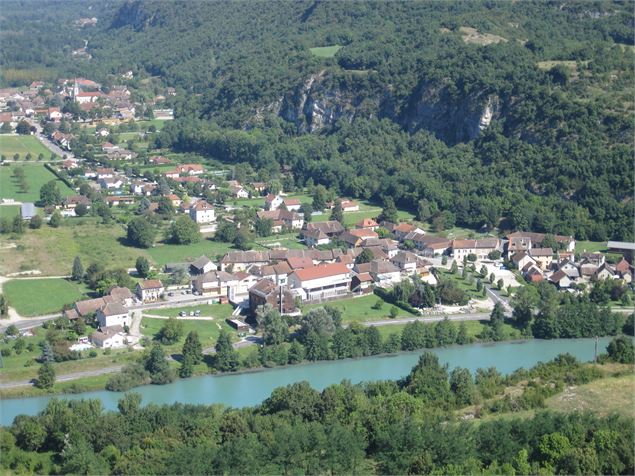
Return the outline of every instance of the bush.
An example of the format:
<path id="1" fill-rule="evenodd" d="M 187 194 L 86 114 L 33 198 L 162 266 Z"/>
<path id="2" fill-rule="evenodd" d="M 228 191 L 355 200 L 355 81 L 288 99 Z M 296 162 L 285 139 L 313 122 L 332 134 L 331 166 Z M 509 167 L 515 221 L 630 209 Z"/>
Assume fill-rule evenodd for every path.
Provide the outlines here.
<path id="1" fill-rule="evenodd" d="M 11 356 L 12 352 L 12 349 L 10 348 L 4 348 L 0 350 L 0 355 L 3 357 L 7 357 Z"/>
<path id="2" fill-rule="evenodd" d="M 96 350 L 92 349 L 93 350 L 90 350 L 89 354 L 89 358 L 96 358 L 98 354 Z"/>
<path id="3" fill-rule="evenodd" d="M 144 369 L 143 365 L 136 363 L 125 366 L 121 371 L 121 372 L 111 377 L 106 384 L 105 388 L 110 391 L 119 391 L 121 392 L 126 391 L 134 387 L 149 383 L 150 379 L 149 373 Z"/>
<path id="4" fill-rule="evenodd" d="M 390 310 L 390 314 L 389 314 L 391 318 L 395 318 L 397 317 L 399 313 L 399 309 L 395 306 L 392 306 Z"/>

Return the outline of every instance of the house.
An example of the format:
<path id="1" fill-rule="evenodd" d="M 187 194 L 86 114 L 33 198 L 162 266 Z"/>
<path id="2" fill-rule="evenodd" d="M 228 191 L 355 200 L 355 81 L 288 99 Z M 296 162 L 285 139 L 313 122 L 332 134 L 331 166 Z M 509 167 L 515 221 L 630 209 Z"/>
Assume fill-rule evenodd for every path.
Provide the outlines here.
<path id="1" fill-rule="evenodd" d="M 109 295 L 114 301 L 119 302 L 128 307 L 133 305 L 135 298 L 133 293 L 126 287 L 115 286 L 109 290 Z"/>
<path id="2" fill-rule="evenodd" d="M 526 256 L 528 252 L 532 248 L 531 238 L 523 236 L 509 238 L 507 245 L 507 256 L 509 260 L 513 254 L 520 252 L 525 252 Z"/>
<path id="3" fill-rule="evenodd" d="M 301 206 L 301 203 L 299 199 L 295 198 L 285 198 L 282 203 L 284 204 L 286 209 L 290 211 L 296 211 L 300 210 Z"/>
<path id="4" fill-rule="evenodd" d="M 430 257 L 441 255 L 445 254 L 451 247 L 452 241 L 446 238 L 426 236 L 424 235 L 419 235 L 414 237 L 413 242 L 416 249 L 420 251 L 423 256 Z"/>
<path id="5" fill-rule="evenodd" d="M 23 202 L 20 207 L 20 215 L 23 220 L 29 220 L 36 215 L 37 215 L 37 212 L 34 203 L 30 202 Z"/>
<path id="6" fill-rule="evenodd" d="M 355 224 L 355 228 L 362 229 L 369 229 L 375 231 L 379 226 L 379 225 L 376 221 L 371 218 L 366 218 Z"/>
<path id="7" fill-rule="evenodd" d="M 95 346 L 102 348 L 121 348 L 127 346 L 127 339 L 123 327 L 119 325 L 109 327 L 105 327 L 91 334 L 90 339 Z"/>
<path id="8" fill-rule="evenodd" d="M 107 168 L 101 167 L 96 169 L 96 174 L 97 179 L 109 178 L 113 178 L 115 173 L 113 168 Z"/>
<path id="9" fill-rule="evenodd" d="M 610 267 L 605 263 L 598 267 L 598 268 L 592 277 L 592 281 L 600 281 L 608 279 L 614 279 L 617 277 Z"/>
<path id="10" fill-rule="evenodd" d="M 428 267 L 430 263 L 420 258 L 414 253 L 407 251 L 399 251 L 396 255 L 389 260 L 393 264 L 402 272 L 409 274 L 428 274 Z"/>
<path id="11" fill-rule="evenodd" d="M 73 195 L 66 197 L 63 201 L 63 207 L 68 210 L 74 210 L 77 206 L 81 204 L 90 209 L 91 202 L 89 198 L 85 196 L 81 195 Z"/>
<path id="12" fill-rule="evenodd" d="M 259 307 L 268 304 L 279 311 L 282 314 L 288 314 L 292 313 L 296 310 L 294 297 L 290 289 L 285 286 L 279 286 L 269 279 L 262 279 L 249 289 L 249 307 L 251 315 L 255 316 Z"/>
<path id="13" fill-rule="evenodd" d="M 603 253 L 599 253 L 595 252 L 596 253 L 583 252 L 580 256 L 581 260 L 586 262 L 591 263 L 599 267 L 605 263 L 605 256 Z"/>
<path id="14" fill-rule="evenodd" d="M 615 265 L 614 270 L 616 275 L 627 283 L 631 282 L 633 277 L 632 266 L 623 258 Z"/>
<path id="15" fill-rule="evenodd" d="M 348 294 L 350 290 L 351 278 L 351 272 L 345 264 L 341 263 L 329 263 L 294 271 L 289 277 L 289 284 L 296 294 L 304 301 L 314 301 L 332 298 Z"/>
<path id="16" fill-rule="evenodd" d="M 549 282 L 556 285 L 560 289 L 566 289 L 570 287 L 571 283 L 571 279 L 562 270 L 558 270 L 549 277 Z"/>
<path id="17" fill-rule="evenodd" d="M 284 228 L 289 229 L 294 229 L 298 230 L 302 228 L 304 224 L 304 220 L 303 216 L 295 212 L 283 209 L 282 207 L 275 210 L 266 210 L 257 212 L 257 216 L 259 220 L 264 220 L 269 219 L 273 221 L 272 230 L 275 234 L 281 232 Z"/>
<path id="18" fill-rule="evenodd" d="M 404 241 L 406 236 L 407 235 L 412 232 L 417 228 L 413 225 L 405 222 L 404 223 L 400 223 L 393 228 L 392 232 L 399 241 Z M 423 233 L 423 230 L 420 231 Z"/>
<path id="19" fill-rule="evenodd" d="M 52 107 L 48 108 L 48 118 L 50 121 L 54 121 L 56 122 L 62 119 L 63 115 L 61 112 L 59 107 Z"/>
<path id="20" fill-rule="evenodd" d="M 77 160 L 73 159 L 64 159 L 62 163 L 62 168 L 66 170 L 70 170 L 73 169 L 78 168 L 78 164 Z"/>
<path id="21" fill-rule="evenodd" d="M 531 243 L 531 247 L 541 245 L 547 235 L 542 233 L 538 233 L 518 231 L 507 235 L 507 238 L 510 243 L 513 238 L 523 237 L 529 239 Z M 553 235 L 553 237 L 557 243 L 559 248 L 571 252 L 575 251 L 575 239 L 571 236 Z"/>
<path id="22" fill-rule="evenodd" d="M 150 164 L 159 165 L 167 165 L 171 163 L 171 161 L 167 158 L 163 156 L 153 156 L 148 159 L 148 160 Z"/>
<path id="23" fill-rule="evenodd" d="M 230 290 L 238 285 L 239 279 L 234 275 L 224 271 L 210 271 L 202 275 L 198 276 L 191 281 L 192 289 L 198 294 L 219 300 L 221 303 L 225 303 L 229 301 Z"/>
<path id="24" fill-rule="evenodd" d="M 524 275 L 526 279 L 530 282 L 535 283 L 537 283 L 543 280 L 544 280 L 544 276 L 542 272 L 537 266 L 530 264 L 527 270 Z"/>
<path id="25" fill-rule="evenodd" d="M 607 241 L 607 248 L 609 252 L 622 254 L 627 261 L 633 264 L 633 260 L 635 252 L 635 243 L 630 242 Z"/>
<path id="26" fill-rule="evenodd" d="M 595 274 L 599 267 L 593 263 L 587 262 L 582 262 L 579 267 L 580 271 L 580 275 L 583 277 L 590 278 Z"/>
<path id="27" fill-rule="evenodd" d="M 96 311 L 96 318 L 99 326 L 103 328 L 118 325 L 123 327 L 131 325 L 131 320 L 128 311 L 124 305 L 119 302 L 113 301 L 105 304 Z"/>
<path id="28" fill-rule="evenodd" d="M 106 190 L 111 189 L 118 189 L 122 187 L 123 183 L 122 179 L 119 177 L 115 177 L 111 178 L 102 178 L 98 180 L 98 182 L 101 188 Z"/>
<path id="29" fill-rule="evenodd" d="M 251 186 L 255 192 L 261 193 L 265 191 L 267 188 L 267 186 L 265 182 L 253 182 L 252 181 Z"/>
<path id="30" fill-rule="evenodd" d="M 570 280 L 577 280 L 580 276 L 580 271 L 575 264 L 568 260 L 562 260 L 558 266 L 558 270 L 564 272 L 568 276 Z"/>
<path id="31" fill-rule="evenodd" d="M 119 146 L 113 144 L 109 142 L 106 142 L 102 144 L 101 148 L 102 152 L 107 153 L 115 151 L 119 149 Z"/>
<path id="32" fill-rule="evenodd" d="M 175 169 L 178 174 L 190 175 L 198 175 L 203 174 L 205 170 L 203 166 L 199 164 L 181 164 L 177 165 Z"/>
<path id="33" fill-rule="evenodd" d="M 388 259 L 394 257 L 399 251 L 398 242 L 389 238 L 366 238 L 363 243 L 363 247 L 373 250 L 378 249 L 384 253 Z"/>
<path id="34" fill-rule="evenodd" d="M 378 238 L 378 234 L 374 231 L 369 229 L 354 229 L 343 232 L 338 238 L 352 248 L 359 247 L 368 239 Z"/>
<path id="35" fill-rule="evenodd" d="M 110 135 L 110 133 L 108 129 L 106 128 L 96 129 L 95 135 L 98 137 L 106 137 Z"/>
<path id="36" fill-rule="evenodd" d="M 189 212 L 190 217 L 197 223 L 213 223 L 216 219 L 215 214 L 214 207 L 205 200 L 199 200 L 190 207 Z"/>
<path id="37" fill-rule="evenodd" d="M 306 230 L 312 230 L 317 229 L 321 231 L 326 235 L 331 238 L 339 236 L 344 230 L 344 228 L 340 222 L 333 220 L 318 222 L 311 222 L 306 224 Z"/>
<path id="38" fill-rule="evenodd" d="M 206 256 L 202 256 L 190 264 L 189 268 L 192 275 L 200 275 L 205 274 L 216 269 L 216 265 Z"/>
<path id="39" fill-rule="evenodd" d="M 360 210 L 359 203 L 356 202 L 351 200 L 346 199 L 342 199 L 341 202 L 342 211 L 345 212 L 355 212 Z"/>
<path id="40" fill-rule="evenodd" d="M 249 198 L 249 192 L 241 185 L 229 185 L 229 190 L 232 196 L 240 199 Z"/>
<path id="41" fill-rule="evenodd" d="M 125 149 L 116 149 L 107 152 L 107 160 L 131 160 L 137 158 L 138 154 L 132 151 Z"/>
<path id="42" fill-rule="evenodd" d="M 331 240 L 329 236 L 325 234 L 322 230 L 318 229 L 314 229 L 310 230 L 302 230 L 301 235 L 304 240 L 305 244 L 309 247 L 313 247 L 321 245 L 329 244 Z"/>
<path id="43" fill-rule="evenodd" d="M 401 281 L 401 272 L 399 268 L 389 261 L 381 260 L 374 260 L 370 262 L 370 274 L 374 281 L 376 283 L 382 286 L 390 286 Z"/>
<path id="44" fill-rule="evenodd" d="M 539 268 L 543 270 L 547 270 L 551 268 L 551 265 L 553 261 L 553 250 L 550 248 L 533 248 L 529 250 L 530 256 L 535 260 Z"/>
<path id="45" fill-rule="evenodd" d="M 368 294 L 372 292 L 373 279 L 369 272 L 353 275 L 351 282 L 351 291 L 355 293 L 364 294 Z"/>
<path id="46" fill-rule="evenodd" d="M 138 297 L 142 302 L 150 302 L 159 300 L 165 289 L 161 281 L 159 280 L 145 280 L 137 283 L 135 290 Z"/>
<path id="47" fill-rule="evenodd" d="M 295 257 L 286 257 L 286 261 L 292 270 L 302 269 L 311 267 L 314 265 L 313 260 L 309 257 Z"/>
<path id="48" fill-rule="evenodd" d="M 460 240 L 456 239 L 452 241 L 452 252 L 454 258 L 460 261 L 467 256 L 472 254 L 476 256 L 478 260 L 483 260 L 488 258 L 488 254 L 498 249 L 500 243 L 497 238 L 484 238 L 486 239 L 473 240 L 475 239 Z"/>
<path id="49" fill-rule="evenodd" d="M 275 210 L 279 208 L 283 202 L 283 198 L 279 195 L 270 194 L 265 197 L 265 199 L 264 206 L 265 210 Z"/>
<path id="50" fill-rule="evenodd" d="M 245 307 L 244 305 L 249 303 L 249 289 L 259 282 L 260 278 L 250 273 L 239 271 L 232 274 L 237 280 L 237 284 L 229 288 L 229 293 L 228 297 L 230 302 L 238 306 Z"/>
<path id="51" fill-rule="evenodd" d="M 537 265 L 536 260 L 531 257 L 526 251 L 516 251 L 510 258 L 510 260 L 514 265 L 517 269 L 522 270 L 529 262 L 533 265 Z"/>

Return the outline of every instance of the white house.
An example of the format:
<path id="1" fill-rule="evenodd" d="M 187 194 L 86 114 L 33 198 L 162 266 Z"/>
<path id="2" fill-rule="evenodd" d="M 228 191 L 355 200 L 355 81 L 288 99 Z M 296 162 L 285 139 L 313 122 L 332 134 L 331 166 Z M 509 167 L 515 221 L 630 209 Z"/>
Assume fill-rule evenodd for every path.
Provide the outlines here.
<path id="1" fill-rule="evenodd" d="M 299 199 L 295 198 L 285 198 L 282 203 L 284 204 L 287 210 L 292 211 L 296 211 L 300 210 L 301 206 L 301 203 Z"/>
<path id="2" fill-rule="evenodd" d="M 144 302 L 149 302 L 158 300 L 164 292 L 165 288 L 160 280 L 143 280 L 145 281 L 138 282 L 136 286 L 136 293 L 140 300 Z"/>
<path id="3" fill-rule="evenodd" d="M 496 238 L 487 238 L 476 240 L 471 239 L 463 240 L 453 240 L 452 247 L 453 257 L 459 261 L 471 254 L 475 255 L 480 260 L 487 259 L 489 253 L 498 249 L 499 245 L 499 240 Z"/>
<path id="4" fill-rule="evenodd" d="M 129 326 L 131 322 L 128 311 L 120 302 L 109 302 L 97 310 L 96 317 L 98 323 L 100 327 L 123 326 Z"/>
<path id="5" fill-rule="evenodd" d="M 211 271 L 193 279 L 191 283 L 193 290 L 199 294 L 224 301 L 229 298 L 230 290 L 238 286 L 240 280 L 236 276 L 224 271 Z"/>
<path id="6" fill-rule="evenodd" d="M 351 272 L 344 263 L 329 263 L 308 268 L 297 270 L 290 274 L 288 280 L 290 285 L 303 301 L 311 301 L 325 299 L 345 295 L 349 293 L 351 281 Z"/>
<path id="7" fill-rule="evenodd" d="M 190 207 L 189 214 L 192 219 L 197 223 L 210 223 L 216 220 L 215 214 L 214 207 L 205 200 L 199 200 Z"/>
<path id="8" fill-rule="evenodd" d="M 91 336 L 91 341 L 95 346 L 103 348 L 121 348 L 126 346 L 126 336 L 121 326 L 113 326 L 111 327 L 107 327 L 95 332 Z"/>
<path id="9" fill-rule="evenodd" d="M 264 206 L 266 210 L 274 210 L 278 209 L 283 202 L 283 198 L 279 195 L 276 195 L 270 194 L 265 197 L 265 202 Z"/>

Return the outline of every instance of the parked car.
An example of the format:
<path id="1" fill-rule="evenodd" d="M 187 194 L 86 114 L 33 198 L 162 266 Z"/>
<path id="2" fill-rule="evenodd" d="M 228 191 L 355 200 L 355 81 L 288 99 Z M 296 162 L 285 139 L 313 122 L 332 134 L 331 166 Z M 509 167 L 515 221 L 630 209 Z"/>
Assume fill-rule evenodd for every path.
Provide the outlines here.
<path id="1" fill-rule="evenodd" d="M 189 316 L 194 316 L 194 312 L 192 311 L 190 311 L 189 314 Z"/>
<path id="2" fill-rule="evenodd" d="M 201 314 L 200 310 L 196 310 L 194 313 L 195 316 L 200 316 L 200 312 Z"/>
<path id="3" fill-rule="evenodd" d="M 185 317 L 187 315 L 185 311 L 180 311 L 179 314 L 180 317 Z"/>

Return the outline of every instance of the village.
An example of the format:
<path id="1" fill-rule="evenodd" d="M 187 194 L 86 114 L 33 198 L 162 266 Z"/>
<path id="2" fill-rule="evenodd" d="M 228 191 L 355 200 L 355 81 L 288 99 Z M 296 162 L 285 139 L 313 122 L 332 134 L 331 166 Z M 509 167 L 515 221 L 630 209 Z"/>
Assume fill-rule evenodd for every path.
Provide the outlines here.
<path id="1" fill-rule="evenodd" d="M 365 203 L 338 196 L 324 188 L 284 190 L 289 176 L 273 178 L 238 172 L 236 167 L 210 166 L 196 157 L 189 163 L 186 157 L 174 157 L 150 145 L 159 123 L 174 118 L 171 108 L 155 108 L 176 92 L 170 88 L 147 103 L 134 102 L 127 86 L 104 87 L 92 80 L 77 78 L 58 81 L 53 89 L 35 81 L 27 91 L 0 90 L 0 106 L 9 111 L 0 113 L 3 131 L 33 135 L 57 154 L 44 166 L 70 190 L 47 203 L 2 198 L 5 206 L 19 203 L 20 218 L 27 224 L 44 216 L 44 221 L 99 216 L 126 224 L 133 215 L 161 217 L 171 223 L 184 216 L 195 224 L 196 234 L 218 241 L 230 228 L 237 237 L 244 231 L 267 239 L 254 250 L 251 245 L 225 237 L 219 241 L 233 242 L 234 248 L 219 254 L 211 250 L 199 257 L 153 266 L 153 279 L 138 279 L 133 289 L 114 285 L 100 296 L 68 303 L 62 315 L 71 322 L 80 318 L 95 327 L 89 335 L 79 337 L 70 350 L 84 350 L 93 346 L 101 348 L 142 348 L 141 318 L 150 309 L 216 304 L 232 305 L 232 312 L 225 322 L 240 333 L 243 344 L 258 343 L 247 335 L 257 333 L 256 314 L 266 305 L 285 315 L 300 315 L 306 306 L 352 300 L 414 280 L 434 286 L 459 274 L 475 288 L 468 293 L 461 289 L 427 308 L 405 308 L 410 315 L 454 317 L 469 313 L 482 320 L 498 301 L 510 313 L 509 300 L 515 289 L 529 283 L 549 282 L 561 292 L 582 293 L 598 281 L 615 280 L 628 285 L 632 282 L 632 244 L 608 242 L 610 260 L 601 252 L 577 252 L 575 237 L 517 231 L 500 238 L 491 232 L 465 238 L 434 233 L 409 217 L 392 221 Z M 109 142 L 123 127 L 131 129 L 133 140 Z M 3 157 L 3 166 L 16 166 L 20 157 Z M 199 318 L 200 311 L 181 311 L 179 317 Z M 152 125 L 140 131 L 137 123 L 153 118 Z M 135 149 L 135 139 L 148 143 L 145 149 Z"/>

